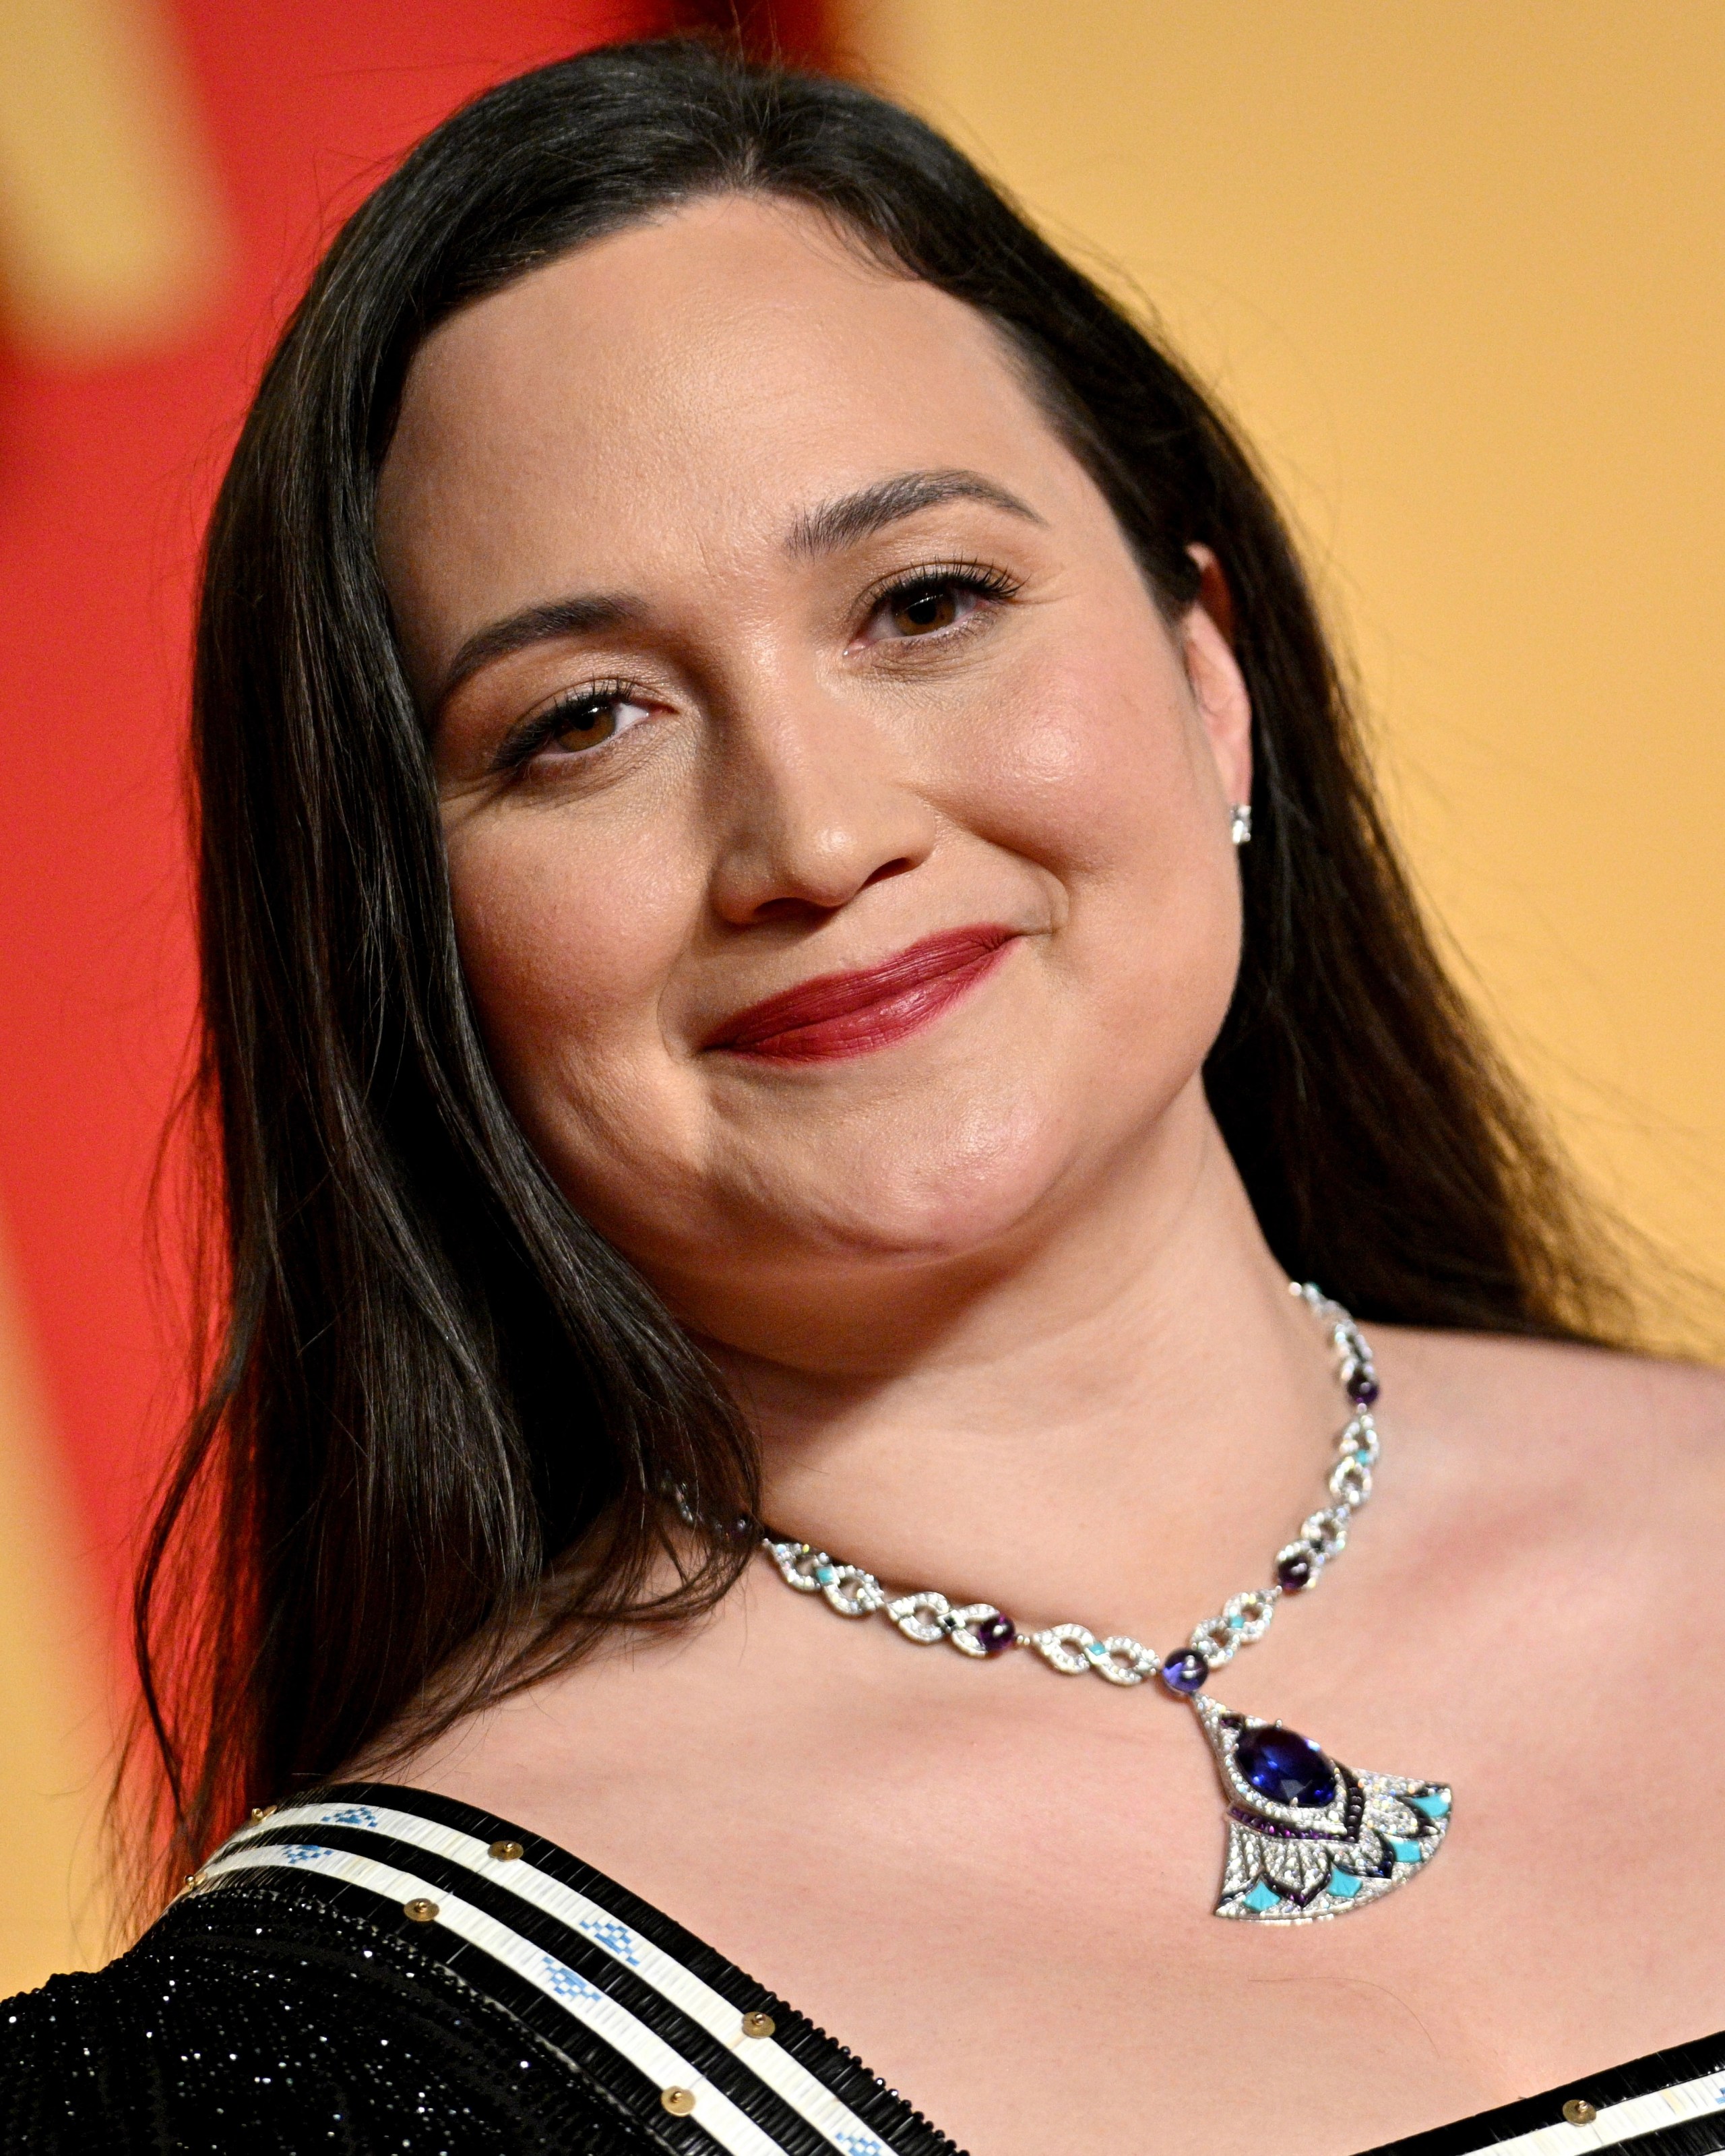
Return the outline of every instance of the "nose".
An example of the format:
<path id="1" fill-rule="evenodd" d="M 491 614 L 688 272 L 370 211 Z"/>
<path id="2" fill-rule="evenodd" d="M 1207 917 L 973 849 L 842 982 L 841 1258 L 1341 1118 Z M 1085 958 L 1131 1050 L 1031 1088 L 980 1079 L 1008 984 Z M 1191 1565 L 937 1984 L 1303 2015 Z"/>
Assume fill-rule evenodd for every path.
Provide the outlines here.
<path id="1" fill-rule="evenodd" d="M 783 706 L 742 719 L 732 728 L 721 817 L 723 836 L 712 870 L 711 900 L 720 917 L 733 926 L 818 917 L 838 911 L 865 887 L 919 866 L 934 848 L 938 819 L 932 806 L 896 766 L 888 746 L 865 712 L 812 690 L 793 711 Z"/>

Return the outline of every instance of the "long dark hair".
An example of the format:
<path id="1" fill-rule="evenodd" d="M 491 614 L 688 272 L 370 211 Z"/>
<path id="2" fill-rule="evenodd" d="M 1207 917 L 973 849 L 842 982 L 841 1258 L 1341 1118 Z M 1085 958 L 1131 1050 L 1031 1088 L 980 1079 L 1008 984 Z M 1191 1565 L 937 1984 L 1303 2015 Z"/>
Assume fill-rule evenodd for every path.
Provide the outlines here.
<path id="1" fill-rule="evenodd" d="M 670 40 L 604 49 L 509 81 L 458 112 L 418 146 L 340 233 L 270 363 L 220 495 L 209 538 L 196 656 L 195 732 L 203 993 L 203 1099 L 216 1142 L 219 1311 L 198 1405 L 150 1537 L 135 1610 L 147 1710 L 165 1771 L 172 1868 L 195 1862 L 243 1808 L 324 1779 L 404 1716 L 421 1731 L 580 1650 L 608 1625 L 682 1620 L 725 1591 L 743 1556 L 737 1540 L 667 1537 L 664 1491 L 681 1485 L 704 1519 L 752 1515 L 756 1469 L 751 1436 L 709 1369 L 642 1280 L 559 1194 L 505 1105 L 482 1049 L 459 966 L 425 735 L 400 662 L 372 546 L 374 484 L 414 348 L 449 313 L 587 240 L 715 190 L 754 191 L 816 207 L 879 260 L 978 308 L 1018 349 L 1050 416 L 1101 487 L 1171 619 L 1195 598 L 1194 542 L 1221 558 L 1256 723 L 1254 840 L 1244 860 L 1245 924 L 1239 990 L 1206 1070 L 1210 1098 L 1277 1258 L 1373 1319 L 1564 1337 L 1609 1337 L 1622 1317 L 1589 1265 L 1568 1184 L 1438 959 L 1374 804 L 1346 698 L 1289 536 L 1249 456 L 1195 383 L 927 126 L 854 85 L 749 64 L 701 42 Z M 670 1547 L 681 1568 L 670 1592 L 649 1588 Z"/>

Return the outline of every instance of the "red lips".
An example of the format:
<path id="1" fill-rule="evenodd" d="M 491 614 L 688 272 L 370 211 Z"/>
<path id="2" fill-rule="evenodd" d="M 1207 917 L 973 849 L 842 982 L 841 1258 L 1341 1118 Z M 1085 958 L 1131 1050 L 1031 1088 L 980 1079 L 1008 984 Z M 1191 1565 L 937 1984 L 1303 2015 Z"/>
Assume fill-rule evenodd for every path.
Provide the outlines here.
<path id="1" fill-rule="evenodd" d="M 809 1062 L 854 1055 L 890 1045 L 931 1022 L 990 971 L 1016 931 L 987 924 L 932 936 L 909 947 L 877 967 L 817 978 L 732 1014 L 703 1044 L 704 1047 L 778 1062 Z"/>

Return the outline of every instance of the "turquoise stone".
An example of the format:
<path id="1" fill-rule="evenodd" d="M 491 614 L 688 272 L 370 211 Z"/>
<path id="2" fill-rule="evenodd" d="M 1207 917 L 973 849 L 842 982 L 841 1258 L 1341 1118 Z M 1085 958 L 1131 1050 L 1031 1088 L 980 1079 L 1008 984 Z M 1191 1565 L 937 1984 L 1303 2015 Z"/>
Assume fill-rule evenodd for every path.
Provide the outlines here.
<path id="1" fill-rule="evenodd" d="M 1398 1840 L 1390 1838 L 1390 1845 L 1398 1862 L 1413 1864 L 1422 1861 L 1425 1852 L 1420 1842 Z"/>
<path id="2" fill-rule="evenodd" d="M 837 1576 L 835 1568 L 829 1565 L 824 1565 L 816 1568 L 815 1578 L 819 1585 L 825 1586 L 833 1584 Z"/>
<path id="3" fill-rule="evenodd" d="M 1450 1810 L 1450 1799 L 1440 1792 L 1427 1795 L 1409 1795 L 1404 1800 L 1434 1821 L 1445 1817 Z"/>
<path id="4" fill-rule="evenodd" d="M 1359 1892 L 1362 1882 L 1356 1876 L 1333 1867 L 1326 1890 L 1333 1897 L 1343 1900 L 1351 1900 Z"/>
<path id="5" fill-rule="evenodd" d="M 1282 1897 L 1260 1881 L 1242 1898 L 1244 1905 L 1261 1914 L 1281 1906 Z"/>

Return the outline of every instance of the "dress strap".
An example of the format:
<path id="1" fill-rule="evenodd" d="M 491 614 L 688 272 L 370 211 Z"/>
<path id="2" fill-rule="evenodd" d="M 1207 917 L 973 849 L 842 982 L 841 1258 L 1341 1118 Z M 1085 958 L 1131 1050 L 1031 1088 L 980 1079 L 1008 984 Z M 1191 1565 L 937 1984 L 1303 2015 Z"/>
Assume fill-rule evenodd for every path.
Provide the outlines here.
<path id="1" fill-rule="evenodd" d="M 1541 2094 L 1365 2153 L 1367 2156 L 1589 2156 L 1589 2152 L 1622 2148 L 1632 2156 L 1712 2156 L 1725 2148 L 1725 2032 L 1609 2068 Z"/>
<path id="2" fill-rule="evenodd" d="M 546 1839 L 445 1798 L 385 1784 L 350 1784 L 269 1810 L 236 1834 L 199 1872 L 191 1891 L 199 1895 L 262 1873 L 293 1873 L 305 1891 L 365 1909 L 547 2036 L 671 2148 L 762 2156 L 960 2156 L 952 2142 L 812 2023 L 649 1905 Z"/>

